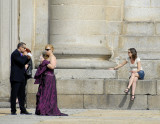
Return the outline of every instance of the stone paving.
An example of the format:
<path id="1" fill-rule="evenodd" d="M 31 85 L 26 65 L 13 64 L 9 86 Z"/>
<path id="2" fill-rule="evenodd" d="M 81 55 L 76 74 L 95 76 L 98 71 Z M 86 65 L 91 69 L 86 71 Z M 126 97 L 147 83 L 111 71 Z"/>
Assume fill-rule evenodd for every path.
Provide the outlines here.
<path id="1" fill-rule="evenodd" d="M 69 116 L 67 117 L 46 116 L 38 116 L 34 114 L 35 109 L 28 109 L 29 112 L 34 113 L 31 115 L 21 115 L 19 114 L 19 110 L 17 111 L 17 115 L 10 115 L 10 109 L 8 108 L 0 108 L 0 124 L 118 124 L 160 124 L 160 110 L 115 110 L 95 109 L 61 109 L 61 112 L 69 114 Z"/>

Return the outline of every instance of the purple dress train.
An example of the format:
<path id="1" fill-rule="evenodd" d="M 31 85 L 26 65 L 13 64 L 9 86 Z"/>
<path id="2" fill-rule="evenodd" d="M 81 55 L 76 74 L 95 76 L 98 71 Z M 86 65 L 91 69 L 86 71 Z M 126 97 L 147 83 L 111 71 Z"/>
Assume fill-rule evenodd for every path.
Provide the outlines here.
<path id="1" fill-rule="evenodd" d="M 36 79 L 35 82 L 35 84 L 39 84 L 38 93 L 37 91 L 36 100 L 36 109 L 35 113 L 36 115 L 40 115 L 57 116 L 67 116 L 67 114 L 65 114 L 61 113 L 57 105 L 57 96 L 56 83 L 56 79 L 54 74 L 54 70 L 47 68 L 47 64 L 49 64 L 49 61 L 45 60 L 39 66 L 36 73 L 34 78 Z"/>

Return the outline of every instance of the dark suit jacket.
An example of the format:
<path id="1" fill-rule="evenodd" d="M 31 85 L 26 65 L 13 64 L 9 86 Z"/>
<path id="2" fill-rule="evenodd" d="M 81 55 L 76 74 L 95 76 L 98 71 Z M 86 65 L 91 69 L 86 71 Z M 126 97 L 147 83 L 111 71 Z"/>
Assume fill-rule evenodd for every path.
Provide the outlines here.
<path id="1" fill-rule="evenodd" d="M 28 63 L 29 60 L 27 56 L 21 56 L 21 53 L 16 49 L 11 55 L 11 65 L 10 80 L 12 83 L 13 81 L 20 82 L 25 82 L 25 64 Z"/>

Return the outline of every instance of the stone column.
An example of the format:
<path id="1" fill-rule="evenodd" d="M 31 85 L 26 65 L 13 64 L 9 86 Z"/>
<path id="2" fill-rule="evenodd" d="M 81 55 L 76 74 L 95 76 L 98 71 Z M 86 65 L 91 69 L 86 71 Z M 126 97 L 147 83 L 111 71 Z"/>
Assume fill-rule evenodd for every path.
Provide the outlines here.
<path id="1" fill-rule="evenodd" d="M 42 50 L 44 50 L 44 46 L 48 43 L 48 0 L 20 0 L 20 41 L 27 43 L 27 46 L 32 50 L 33 58 L 32 58 L 34 63 L 38 66 L 39 56 L 40 55 Z"/>
<path id="2" fill-rule="evenodd" d="M 108 68 L 114 65 L 108 61 L 111 56 L 111 52 L 109 48 L 108 48 L 106 36 L 107 31 L 106 14 L 106 0 L 50 0 L 49 3 L 49 35 L 50 33 L 49 38 L 50 43 L 54 45 L 55 49 L 55 54 L 58 60 L 57 68 Z"/>
<path id="3" fill-rule="evenodd" d="M 10 55 L 13 50 L 17 48 L 16 47 L 18 40 L 18 0 L 0 0 L 0 102 L 2 98 L 3 99 L 9 98 L 10 92 L 10 85 L 9 81 L 10 73 Z"/>

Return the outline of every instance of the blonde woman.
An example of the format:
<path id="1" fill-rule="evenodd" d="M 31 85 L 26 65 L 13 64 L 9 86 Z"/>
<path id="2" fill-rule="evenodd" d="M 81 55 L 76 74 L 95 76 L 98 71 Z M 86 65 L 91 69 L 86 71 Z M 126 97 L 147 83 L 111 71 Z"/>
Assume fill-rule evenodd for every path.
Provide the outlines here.
<path id="1" fill-rule="evenodd" d="M 123 92 L 128 93 L 130 91 L 131 85 L 132 87 L 132 93 L 131 100 L 132 102 L 135 98 L 135 94 L 136 84 L 138 79 L 143 80 L 145 75 L 145 74 L 142 68 L 140 59 L 141 58 L 137 57 L 137 52 L 135 48 L 131 48 L 129 49 L 128 50 L 128 56 L 125 61 L 121 64 L 113 68 L 111 68 L 111 70 L 115 70 L 123 66 L 128 63 L 130 67 L 130 72 L 129 70 L 130 74 L 128 87 L 124 90 L 126 91 Z"/>
<path id="2" fill-rule="evenodd" d="M 56 58 L 53 54 L 53 51 L 54 49 L 52 45 L 49 44 L 45 46 L 45 54 L 43 53 L 41 57 L 41 61 L 42 61 L 40 65 L 37 70 L 36 74 L 35 75 L 35 80 L 36 78 L 35 84 L 39 84 L 38 92 L 37 93 L 36 98 L 37 96 L 36 109 L 35 114 L 40 115 L 57 116 L 69 116 L 66 114 L 61 113 L 57 105 L 57 97 L 56 82 L 56 78 L 54 74 L 54 69 L 56 66 Z"/>

